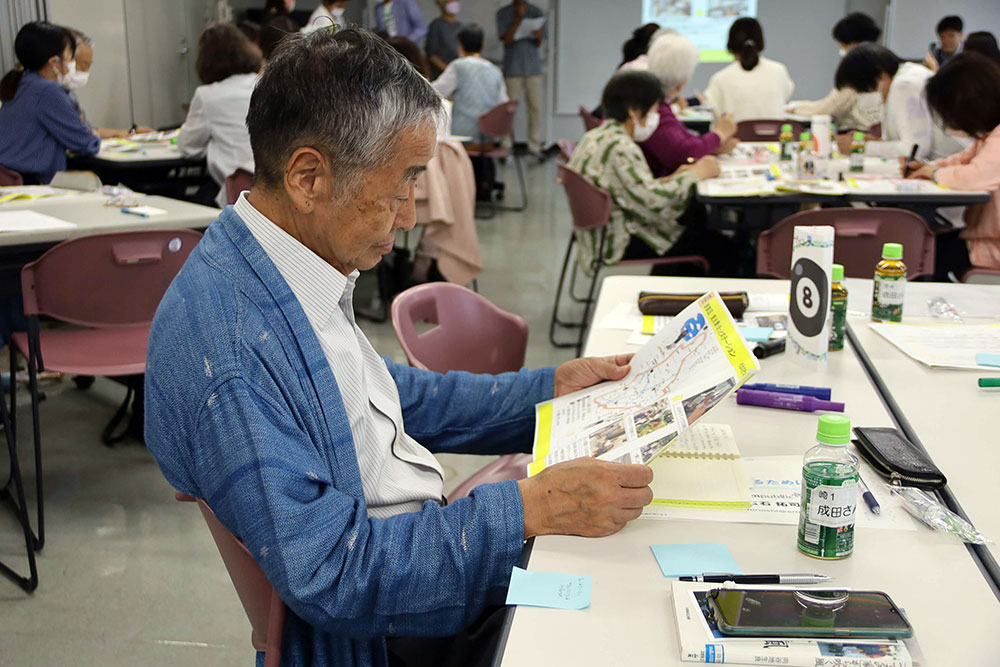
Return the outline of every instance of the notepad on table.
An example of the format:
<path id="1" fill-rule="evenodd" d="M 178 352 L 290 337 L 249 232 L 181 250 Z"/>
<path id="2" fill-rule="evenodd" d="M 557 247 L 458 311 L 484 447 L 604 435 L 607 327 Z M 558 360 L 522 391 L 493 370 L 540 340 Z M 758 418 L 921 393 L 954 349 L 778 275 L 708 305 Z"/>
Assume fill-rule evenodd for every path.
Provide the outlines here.
<path id="1" fill-rule="evenodd" d="M 751 507 L 750 485 L 731 426 L 699 423 L 686 431 L 672 444 L 649 463 L 654 476 L 651 486 L 654 496 L 653 505 L 700 507 L 710 509 L 742 509 Z"/>

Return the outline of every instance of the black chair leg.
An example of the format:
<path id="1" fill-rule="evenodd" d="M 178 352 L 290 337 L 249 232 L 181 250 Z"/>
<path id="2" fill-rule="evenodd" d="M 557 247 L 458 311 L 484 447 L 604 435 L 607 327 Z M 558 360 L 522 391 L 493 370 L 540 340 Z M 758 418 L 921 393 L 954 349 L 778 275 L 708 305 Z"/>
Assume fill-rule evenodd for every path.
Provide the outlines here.
<path id="1" fill-rule="evenodd" d="M 121 426 L 125 419 L 129 406 L 133 399 L 134 390 L 134 381 L 131 377 L 126 380 L 126 395 L 123 401 L 115 413 L 102 431 L 101 440 L 106 446 L 111 446 L 125 439 L 129 433 L 129 424 L 127 423 L 116 433 L 115 431 Z"/>
<path id="2" fill-rule="evenodd" d="M 521 191 L 521 201 L 520 205 L 511 207 L 498 207 L 503 210 L 510 211 L 522 211 L 526 209 L 527 205 L 526 179 L 522 162 L 521 157 L 511 150 L 511 158 L 514 162 L 518 177 Z"/>
<path id="3" fill-rule="evenodd" d="M 588 292 L 588 296 L 587 300 L 584 304 L 584 311 L 581 323 L 580 331 L 576 349 L 576 356 L 580 357 L 582 354 L 584 343 L 586 333 L 588 329 L 590 310 L 593 303 L 594 293 L 602 265 L 598 262 L 595 263 L 593 274 Z M 601 249 L 603 253 L 603 242 Z"/>
<path id="4" fill-rule="evenodd" d="M 35 540 L 30 527 L 23 482 L 18 459 L 12 424 L 5 400 L 0 400 L 0 415 L 5 433 L 10 461 L 10 477 L 7 484 L 0 492 L 0 499 L 7 501 L 15 512 L 24 534 L 29 570 L 29 576 L 23 576 L 7 565 L 0 561 L 0 573 L 15 583 L 25 591 L 30 593 L 37 588 L 39 580 L 35 552 Z M 11 394 L 16 390 L 12 381 Z M 11 484 L 14 489 L 14 495 L 11 495 Z M 15 354 L 12 349 L 11 354 Z"/>
<path id="5" fill-rule="evenodd" d="M 575 236 L 571 235 L 566 252 L 560 273 L 554 305 L 550 322 L 549 338 L 552 345 L 556 347 L 573 347 L 576 343 L 568 342 L 561 342 L 556 339 L 555 333 L 556 327 L 561 327 L 568 328 L 573 327 L 573 323 L 568 323 L 559 319 L 559 308 L 567 269 L 572 256 L 572 252 L 575 242 Z"/>
<path id="6" fill-rule="evenodd" d="M 43 548 L 45 540 L 44 519 L 44 500 L 42 466 L 39 403 L 38 380 L 37 376 L 39 360 L 36 343 L 32 340 L 29 344 L 28 370 L 29 376 L 29 385 L 31 396 L 31 405 L 33 428 L 33 435 L 36 487 L 37 531 L 35 539 L 35 550 L 39 551 Z"/>

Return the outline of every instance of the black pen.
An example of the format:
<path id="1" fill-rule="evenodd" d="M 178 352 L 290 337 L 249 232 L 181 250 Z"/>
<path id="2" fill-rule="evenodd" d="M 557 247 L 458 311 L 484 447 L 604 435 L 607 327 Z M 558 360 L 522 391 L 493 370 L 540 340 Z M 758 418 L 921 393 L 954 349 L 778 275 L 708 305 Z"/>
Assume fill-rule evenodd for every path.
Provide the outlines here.
<path id="1" fill-rule="evenodd" d="M 781 338 L 772 341 L 768 341 L 757 344 L 753 351 L 753 353 L 756 357 L 761 359 L 779 353 L 784 352 L 786 347 L 786 338 Z"/>
<path id="2" fill-rule="evenodd" d="M 903 178 L 906 178 L 910 172 L 910 163 L 914 161 L 919 147 L 918 144 L 913 144 L 913 146 L 909 157 L 906 162 L 904 166 L 903 174 Z"/>
<path id="3" fill-rule="evenodd" d="M 721 583 L 729 581 L 739 584 L 814 584 L 828 581 L 832 578 L 826 575 L 797 573 L 791 574 L 757 574 L 745 575 L 741 574 L 707 573 L 702 575 L 678 577 L 680 581 L 715 583 Z"/>

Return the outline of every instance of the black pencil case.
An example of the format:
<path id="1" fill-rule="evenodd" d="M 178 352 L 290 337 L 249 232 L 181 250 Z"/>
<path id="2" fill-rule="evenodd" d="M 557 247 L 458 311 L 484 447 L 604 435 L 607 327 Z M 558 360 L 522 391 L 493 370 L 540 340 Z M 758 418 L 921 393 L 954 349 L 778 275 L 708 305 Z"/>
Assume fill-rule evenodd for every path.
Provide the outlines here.
<path id="1" fill-rule="evenodd" d="M 894 428 L 876 427 L 859 427 L 853 429 L 857 437 L 853 442 L 862 456 L 871 466 L 891 483 L 906 486 L 911 486 L 930 490 L 939 489 L 945 486 L 947 481 L 943 473 L 923 451 L 907 439 Z"/>
<path id="2" fill-rule="evenodd" d="M 678 314 L 686 307 L 701 297 L 704 293 L 663 293 L 642 291 L 639 295 L 638 304 L 640 312 L 644 315 L 674 316 Z M 748 297 L 746 292 L 721 292 L 720 297 L 734 318 L 740 319 L 748 306 Z"/>

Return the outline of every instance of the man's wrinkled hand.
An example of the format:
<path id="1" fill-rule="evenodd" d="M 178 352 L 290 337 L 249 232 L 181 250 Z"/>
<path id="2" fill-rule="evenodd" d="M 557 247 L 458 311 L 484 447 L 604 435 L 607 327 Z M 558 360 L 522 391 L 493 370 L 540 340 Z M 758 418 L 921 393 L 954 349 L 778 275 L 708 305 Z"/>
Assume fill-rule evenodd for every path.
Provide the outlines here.
<path id="1" fill-rule="evenodd" d="M 625 377 L 630 369 L 629 363 L 633 355 L 629 353 L 603 357 L 586 357 L 572 360 L 564 363 L 556 368 L 554 379 L 554 398 L 583 389 L 608 380 L 619 380 Z"/>

